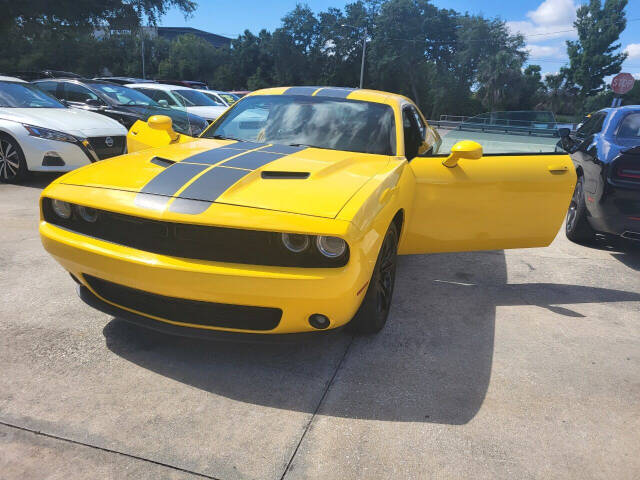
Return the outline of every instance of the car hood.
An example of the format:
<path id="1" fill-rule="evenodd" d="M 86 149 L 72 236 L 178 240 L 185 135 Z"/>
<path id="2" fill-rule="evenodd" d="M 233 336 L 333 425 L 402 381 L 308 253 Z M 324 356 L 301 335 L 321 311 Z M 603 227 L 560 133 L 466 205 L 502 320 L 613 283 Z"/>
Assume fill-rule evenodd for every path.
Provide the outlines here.
<path id="1" fill-rule="evenodd" d="M 213 203 L 219 203 L 330 218 L 335 218 L 346 203 L 371 177 L 384 170 L 390 158 L 386 156 L 311 148 L 295 148 L 266 144 L 248 144 L 218 140 L 199 139 L 192 142 L 146 150 L 96 163 L 65 175 L 59 182 L 65 184 L 138 192 L 137 198 L 149 200 L 135 204 L 143 208 L 174 210 L 172 205 L 187 201 L 192 205 L 190 213 L 202 213 Z M 169 203 L 172 196 L 177 199 Z"/>
<path id="2" fill-rule="evenodd" d="M 227 108 L 223 106 L 194 106 L 192 107 L 186 107 L 188 112 L 199 116 L 209 120 L 213 120 L 219 117 Z"/>
<path id="3" fill-rule="evenodd" d="M 0 110 L 0 118 L 41 127 L 60 131 L 81 137 L 102 136 L 124 136 L 127 132 L 126 128 L 116 121 L 106 116 L 80 109 L 70 108 L 6 108 Z"/>

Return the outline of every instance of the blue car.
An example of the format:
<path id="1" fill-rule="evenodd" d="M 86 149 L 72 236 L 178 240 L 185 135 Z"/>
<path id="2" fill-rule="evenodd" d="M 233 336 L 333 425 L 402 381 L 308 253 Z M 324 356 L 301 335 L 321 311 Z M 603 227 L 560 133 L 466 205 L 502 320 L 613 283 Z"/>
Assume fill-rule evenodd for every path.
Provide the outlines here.
<path id="1" fill-rule="evenodd" d="M 640 105 L 602 109 L 590 115 L 573 135 L 563 137 L 561 141 L 562 146 L 571 156 L 576 168 L 578 178 L 573 197 L 570 204 L 566 221 L 566 234 L 569 239 L 578 242 L 589 241 L 596 233 L 611 234 L 640 242 Z"/>

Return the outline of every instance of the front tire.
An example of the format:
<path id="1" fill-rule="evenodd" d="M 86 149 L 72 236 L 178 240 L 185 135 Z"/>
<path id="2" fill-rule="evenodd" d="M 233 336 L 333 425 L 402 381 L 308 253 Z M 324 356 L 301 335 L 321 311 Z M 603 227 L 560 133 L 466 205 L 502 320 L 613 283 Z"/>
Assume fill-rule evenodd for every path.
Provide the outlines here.
<path id="1" fill-rule="evenodd" d="M 5 134 L 0 134 L 0 182 L 5 183 L 15 183 L 21 181 L 27 176 L 28 172 L 23 152 L 16 140 Z"/>
<path id="2" fill-rule="evenodd" d="M 379 332 L 385 326 L 390 309 L 395 282 L 397 260 L 398 230 L 396 224 L 392 223 L 385 235 L 363 302 L 353 318 L 347 326 L 348 331 L 358 334 L 371 334 Z"/>
<path id="3" fill-rule="evenodd" d="M 595 232 L 588 222 L 587 215 L 587 209 L 585 200 L 583 176 L 578 178 L 573 196 L 568 210 L 565 227 L 566 227 L 566 236 L 572 241 L 579 243 L 589 241 L 595 237 Z"/>

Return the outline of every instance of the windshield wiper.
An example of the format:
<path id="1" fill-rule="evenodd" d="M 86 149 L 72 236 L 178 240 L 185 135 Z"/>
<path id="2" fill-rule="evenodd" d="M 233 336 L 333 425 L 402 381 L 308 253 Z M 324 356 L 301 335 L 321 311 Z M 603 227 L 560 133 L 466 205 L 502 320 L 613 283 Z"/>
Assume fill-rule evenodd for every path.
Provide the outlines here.
<path id="1" fill-rule="evenodd" d="M 300 143 L 289 143 L 288 146 L 299 147 L 315 148 L 322 149 L 331 149 L 326 147 L 321 147 L 313 145 L 306 144 Z"/>

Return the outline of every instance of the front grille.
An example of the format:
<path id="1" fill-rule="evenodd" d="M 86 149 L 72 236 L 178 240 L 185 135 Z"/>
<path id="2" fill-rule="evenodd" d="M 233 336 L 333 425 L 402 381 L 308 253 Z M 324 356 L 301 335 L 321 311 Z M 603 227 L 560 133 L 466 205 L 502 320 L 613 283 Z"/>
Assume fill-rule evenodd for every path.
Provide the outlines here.
<path id="1" fill-rule="evenodd" d="M 114 283 L 85 274 L 84 278 L 92 289 L 105 300 L 140 313 L 172 321 L 205 326 L 260 331 L 271 330 L 278 326 L 282 315 L 282 310 L 275 308 L 246 306 L 198 301 L 159 295 Z"/>
<path id="2" fill-rule="evenodd" d="M 125 149 L 126 136 L 112 136 L 110 137 L 104 136 L 102 137 L 92 137 L 88 138 L 89 142 L 100 160 L 106 159 L 112 157 L 123 154 Z M 107 139 L 112 138 L 113 144 L 110 148 L 107 144 Z"/>
<path id="3" fill-rule="evenodd" d="M 347 264 L 349 257 L 349 251 L 337 259 L 323 257 L 315 248 L 299 254 L 290 253 L 282 244 L 280 233 L 207 226 L 153 220 L 101 210 L 97 210 L 97 220 L 93 223 L 86 222 L 79 217 L 75 208 L 71 219 L 63 219 L 54 213 L 49 198 L 43 198 L 42 203 L 43 216 L 46 221 L 75 232 L 147 252 L 190 259 L 246 264 L 292 267 L 321 268 L 341 267 Z"/>

